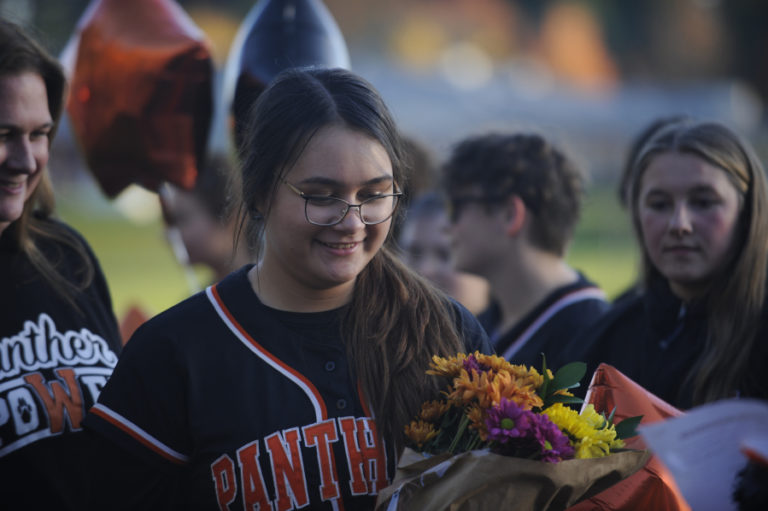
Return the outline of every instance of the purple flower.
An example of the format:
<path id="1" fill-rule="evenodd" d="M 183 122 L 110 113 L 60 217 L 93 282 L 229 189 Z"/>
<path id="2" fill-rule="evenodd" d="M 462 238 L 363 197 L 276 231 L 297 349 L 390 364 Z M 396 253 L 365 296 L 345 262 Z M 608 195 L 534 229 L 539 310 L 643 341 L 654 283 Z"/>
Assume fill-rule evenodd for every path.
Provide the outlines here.
<path id="1" fill-rule="evenodd" d="M 480 365 L 474 355 L 470 354 L 463 362 L 463 367 L 471 377 L 473 370 L 479 373 L 482 371 Z"/>
<path id="2" fill-rule="evenodd" d="M 556 462 L 573 457 L 574 451 L 567 436 L 545 415 L 533 415 L 533 433 L 542 450 L 542 461 Z"/>
<path id="3" fill-rule="evenodd" d="M 500 404 L 488 409 L 485 421 L 486 428 L 488 432 L 488 440 L 492 440 L 501 443 L 506 443 L 512 438 L 524 438 L 530 435 L 532 426 L 534 425 L 535 414 L 520 407 L 513 401 L 509 401 L 505 398 L 502 398 Z"/>

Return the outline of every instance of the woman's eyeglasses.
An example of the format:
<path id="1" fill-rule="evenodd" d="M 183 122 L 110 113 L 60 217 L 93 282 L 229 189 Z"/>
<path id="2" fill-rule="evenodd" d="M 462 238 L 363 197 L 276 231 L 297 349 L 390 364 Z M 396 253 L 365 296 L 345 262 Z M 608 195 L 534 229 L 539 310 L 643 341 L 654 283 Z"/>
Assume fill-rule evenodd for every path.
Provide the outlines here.
<path id="1" fill-rule="evenodd" d="M 376 225 L 389 219 L 394 213 L 399 199 L 403 194 L 399 192 L 372 196 L 358 204 L 352 204 L 340 198 L 329 196 L 319 196 L 306 194 L 287 181 L 282 180 L 291 190 L 305 200 L 305 217 L 310 224 L 321 226 L 332 226 L 338 224 L 344 219 L 351 208 L 357 208 L 361 221 L 367 225 Z"/>

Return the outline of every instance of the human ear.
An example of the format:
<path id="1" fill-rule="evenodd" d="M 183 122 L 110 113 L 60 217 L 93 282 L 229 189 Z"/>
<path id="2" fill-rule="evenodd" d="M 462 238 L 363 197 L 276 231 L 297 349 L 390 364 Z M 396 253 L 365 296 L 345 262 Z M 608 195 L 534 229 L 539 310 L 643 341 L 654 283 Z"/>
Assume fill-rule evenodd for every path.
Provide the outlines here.
<path id="1" fill-rule="evenodd" d="M 527 211 L 524 203 L 520 197 L 516 195 L 512 195 L 507 200 L 505 204 L 506 224 L 506 233 L 510 236 L 516 236 L 521 230 L 525 222 Z"/>

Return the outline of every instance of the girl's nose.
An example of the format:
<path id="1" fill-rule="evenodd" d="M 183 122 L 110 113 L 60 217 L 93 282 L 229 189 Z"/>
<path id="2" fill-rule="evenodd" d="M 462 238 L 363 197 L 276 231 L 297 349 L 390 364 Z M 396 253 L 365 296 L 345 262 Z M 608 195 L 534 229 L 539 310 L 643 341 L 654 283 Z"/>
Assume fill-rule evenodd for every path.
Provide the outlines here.
<path id="1" fill-rule="evenodd" d="M 348 210 L 345 215 L 340 222 L 336 225 L 343 229 L 356 230 L 366 225 L 362 220 L 361 214 L 360 205 L 350 205 Z"/>
<path id="2" fill-rule="evenodd" d="M 675 207 L 675 209 L 670 219 L 669 226 L 670 231 L 676 235 L 680 235 L 692 232 L 692 226 L 688 209 L 685 205 L 680 205 Z"/>

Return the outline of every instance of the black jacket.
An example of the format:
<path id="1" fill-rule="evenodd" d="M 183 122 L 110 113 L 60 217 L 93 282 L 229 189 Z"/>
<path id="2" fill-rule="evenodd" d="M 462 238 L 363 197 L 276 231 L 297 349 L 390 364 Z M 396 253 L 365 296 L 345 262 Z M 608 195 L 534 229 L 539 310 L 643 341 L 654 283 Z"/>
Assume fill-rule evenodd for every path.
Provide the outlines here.
<path id="1" fill-rule="evenodd" d="M 565 351 L 581 331 L 588 328 L 609 309 L 609 303 L 604 299 L 603 292 L 593 283 L 579 273 L 579 278 L 573 282 L 555 289 L 522 318 L 508 331 L 500 335 L 498 331 L 494 331 L 500 319 L 500 309 L 493 305 L 478 318 L 488 332 L 496 353 L 514 363 L 540 368 L 542 364 L 542 353 L 546 358 L 547 367 L 555 370 L 573 360 L 568 358 Z"/>
<path id="2" fill-rule="evenodd" d="M 684 383 L 690 369 L 705 346 L 707 313 L 697 305 L 687 306 L 672 293 L 664 279 L 656 279 L 646 291 L 623 296 L 602 319 L 582 335 L 567 354 L 572 360 L 582 360 L 588 364 L 588 376 L 592 374 L 601 362 L 612 365 L 646 389 L 672 405 L 684 409 L 692 406 L 692 386 Z M 767 399 L 768 395 L 768 383 L 763 369 L 755 379 L 743 385 L 740 395 Z M 753 367 L 764 367 L 768 360 L 766 328 L 762 327 L 751 361 Z"/>
<path id="3" fill-rule="evenodd" d="M 0 408 L 8 412 L 4 421 L 0 412 L 0 508 L 17 505 L 25 509 L 80 510 L 86 506 L 88 487 L 85 452 L 90 447 L 80 425 L 83 418 L 111 374 L 121 348 L 119 332 L 106 282 L 97 260 L 84 240 L 65 224 L 51 222 L 50 228 L 68 232 L 81 241 L 95 270 L 93 282 L 74 297 L 76 307 L 59 295 L 7 236 L 0 237 Z M 35 244 L 49 261 L 56 262 L 61 275 L 76 283 L 83 264 L 79 255 L 69 246 L 47 238 L 41 238 Z"/>

